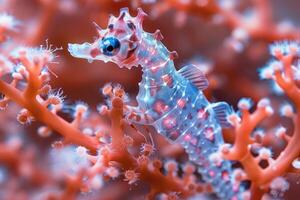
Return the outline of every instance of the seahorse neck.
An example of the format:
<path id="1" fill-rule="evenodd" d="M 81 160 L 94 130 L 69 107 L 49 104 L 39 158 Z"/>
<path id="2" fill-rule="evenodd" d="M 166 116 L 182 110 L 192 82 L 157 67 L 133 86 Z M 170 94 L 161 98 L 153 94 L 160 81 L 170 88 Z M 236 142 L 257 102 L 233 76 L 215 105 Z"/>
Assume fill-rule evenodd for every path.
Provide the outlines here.
<path id="1" fill-rule="evenodd" d="M 142 42 L 140 43 L 140 47 L 138 55 L 139 59 L 139 63 L 142 67 L 143 75 L 143 80 L 152 81 L 159 85 L 164 83 L 162 79 L 164 76 L 171 75 L 175 74 L 176 69 L 175 69 L 173 61 L 170 58 L 170 54 L 167 48 L 159 41 L 155 39 L 152 35 L 152 34 L 144 32 L 142 39 Z"/>

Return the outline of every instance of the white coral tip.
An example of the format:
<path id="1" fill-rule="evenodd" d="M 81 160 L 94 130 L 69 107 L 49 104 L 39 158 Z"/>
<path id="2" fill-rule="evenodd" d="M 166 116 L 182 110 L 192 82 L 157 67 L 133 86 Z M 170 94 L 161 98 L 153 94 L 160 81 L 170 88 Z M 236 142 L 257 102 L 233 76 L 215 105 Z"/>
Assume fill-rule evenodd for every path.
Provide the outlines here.
<path id="1" fill-rule="evenodd" d="M 264 108 L 268 106 L 270 106 L 270 100 L 268 98 L 264 98 L 259 101 L 257 106 L 260 108 Z"/>
<path id="2" fill-rule="evenodd" d="M 249 110 L 251 108 L 252 104 L 252 103 L 251 99 L 247 98 L 243 98 L 239 100 L 238 105 L 239 109 L 245 110 Z"/>
<path id="3" fill-rule="evenodd" d="M 240 118 L 236 113 L 233 113 L 227 116 L 227 120 L 231 125 L 236 126 L 239 122 L 240 124 L 241 119 Z"/>
<path id="4" fill-rule="evenodd" d="M 271 159 L 272 154 L 271 150 L 267 148 L 264 147 L 260 149 L 259 152 L 259 156 L 261 159 L 268 160 L 270 157 Z"/>
<path id="5" fill-rule="evenodd" d="M 300 169 L 300 161 L 298 157 L 297 159 L 296 159 L 292 162 L 292 166 L 297 169 Z"/>
<path id="6" fill-rule="evenodd" d="M 282 116 L 291 117 L 294 115 L 294 111 L 292 105 L 288 104 L 283 105 L 280 109 L 280 112 Z"/>
<path id="7" fill-rule="evenodd" d="M 85 147 L 81 146 L 80 146 L 76 148 L 76 153 L 81 157 L 85 157 L 87 154 L 87 149 Z"/>
<path id="8" fill-rule="evenodd" d="M 282 177 L 278 177 L 276 178 L 271 182 L 270 187 L 273 190 L 278 190 L 282 192 L 284 192 L 288 190 L 289 188 L 289 183 Z"/>
<path id="9" fill-rule="evenodd" d="M 278 138 L 282 138 L 283 136 L 286 132 L 286 128 L 281 126 L 277 128 L 275 132 L 275 134 Z"/>

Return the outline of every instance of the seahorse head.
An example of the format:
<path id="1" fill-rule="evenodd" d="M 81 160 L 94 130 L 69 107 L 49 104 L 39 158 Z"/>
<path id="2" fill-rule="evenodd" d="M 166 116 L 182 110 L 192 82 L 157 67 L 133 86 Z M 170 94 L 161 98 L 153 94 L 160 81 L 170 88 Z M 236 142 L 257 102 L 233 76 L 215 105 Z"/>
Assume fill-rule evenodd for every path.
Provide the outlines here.
<path id="1" fill-rule="evenodd" d="M 130 68 L 138 65 L 138 59 L 136 56 L 137 49 L 139 49 L 142 32 L 143 32 L 142 25 L 143 20 L 146 15 L 142 10 L 143 9 L 138 9 L 138 13 L 136 17 L 132 17 L 129 13 L 127 8 L 121 8 L 119 17 L 110 16 L 107 28 L 105 29 L 100 28 L 96 23 L 94 23 L 99 36 L 93 43 L 73 44 L 69 44 L 68 49 L 72 56 L 86 59 L 90 61 L 97 60 L 101 60 L 105 62 L 115 62 L 118 66 Z"/>

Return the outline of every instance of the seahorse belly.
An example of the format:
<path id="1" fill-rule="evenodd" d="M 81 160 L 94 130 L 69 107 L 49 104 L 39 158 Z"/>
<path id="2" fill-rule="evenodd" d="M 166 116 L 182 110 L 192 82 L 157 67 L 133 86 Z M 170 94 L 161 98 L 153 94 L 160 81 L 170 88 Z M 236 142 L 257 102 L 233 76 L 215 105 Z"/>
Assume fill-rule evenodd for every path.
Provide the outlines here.
<path id="1" fill-rule="evenodd" d="M 207 100 L 202 93 L 197 90 L 190 84 L 187 83 L 182 85 L 178 85 L 176 89 L 172 96 L 167 96 L 163 94 L 158 98 L 156 103 L 164 102 L 168 107 L 168 109 L 162 111 L 166 112 L 158 113 L 161 115 L 157 119 L 153 125 L 160 134 L 165 135 L 169 140 L 175 141 L 179 137 L 193 124 L 200 126 L 203 122 L 204 117 L 198 115 L 198 113 L 205 112 L 205 108 L 208 104 Z M 154 113 L 155 112 L 160 112 L 161 110 L 154 109 Z M 155 109 L 156 105 L 154 103 L 153 106 Z M 151 114 L 150 110 L 148 114 Z"/>

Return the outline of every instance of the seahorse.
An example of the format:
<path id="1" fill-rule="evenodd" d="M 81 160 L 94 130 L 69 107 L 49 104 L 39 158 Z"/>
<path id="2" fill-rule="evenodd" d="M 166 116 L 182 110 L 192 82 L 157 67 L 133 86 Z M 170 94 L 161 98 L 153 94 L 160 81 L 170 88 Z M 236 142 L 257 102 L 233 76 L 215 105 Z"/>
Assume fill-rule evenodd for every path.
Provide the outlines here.
<path id="1" fill-rule="evenodd" d="M 215 159 L 220 146 L 224 144 L 222 133 L 222 127 L 226 127 L 230 125 L 226 118 L 231 111 L 231 107 L 226 102 L 210 103 L 202 92 L 207 88 L 209 83 L 205 76 L 197 66 L 189 65 L 183 67 L 177 71 L 173 61 L 177 54 L 176 52 L 171 52 L 165 47 L 161 41 L 163 38 L 161 32 L 158 30 L 153 33 L 149 33 L 143 30 L 143 21 L 146 15 L 139 7 L 137 17 L 132 17 L 129 13 L 128 8 L 122 8 L 118 17 L 110 16 L 107 29 L 103 29 L 94 23 L 99 36 L 94 42 L 90 43 L 86 42 L 82 44 L 68 44 L 68 50 L 72 56 L 79 58 L 87 59 L 88 61 L 101 60 L 105 62 L 112 62 L 116 64 L 120 67 L 125 67 L 129 69 L 135 66 L 141 66 L 143 73 L 142 79 L 139 85 L 139 91 L 137 97 L 138 106 L 127 106 L 126 118 L 131 122 L 155 127 L 158 133 L 162 135 L 172 142 L 181 144 L 189 155 L 189 159 L 197 165 L 199 171 L 205 181 L 211 184 L 215 192 L 220 199 L 233 200 L 240 200 L 245 199 L 246 189 L 237 181 L 233 178 L 233 170 L 231 162 L 223 159 Z"/>

